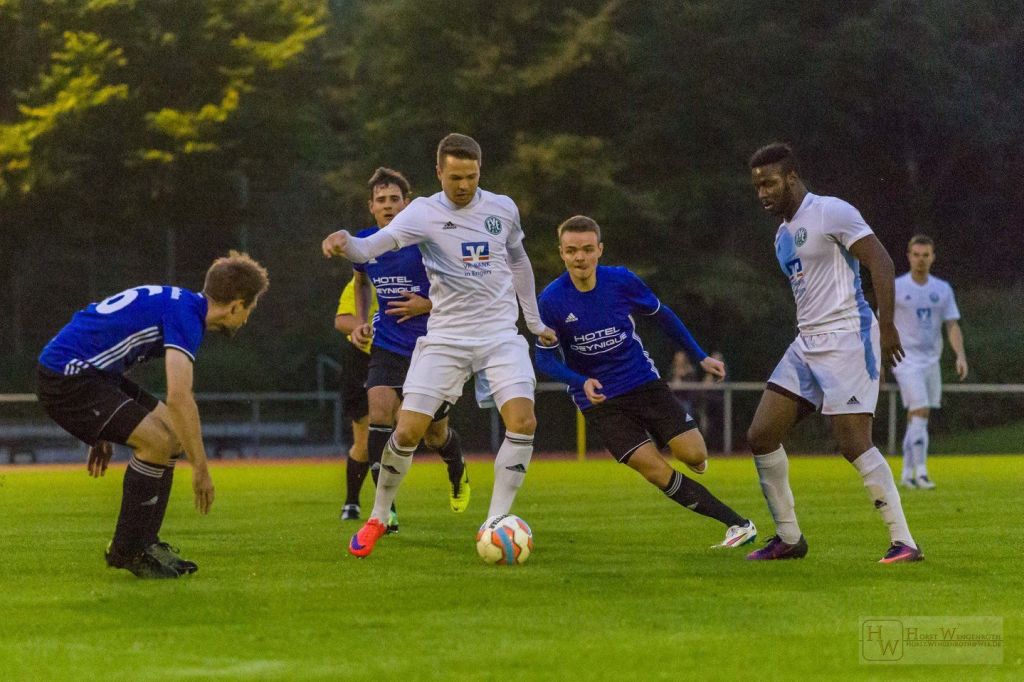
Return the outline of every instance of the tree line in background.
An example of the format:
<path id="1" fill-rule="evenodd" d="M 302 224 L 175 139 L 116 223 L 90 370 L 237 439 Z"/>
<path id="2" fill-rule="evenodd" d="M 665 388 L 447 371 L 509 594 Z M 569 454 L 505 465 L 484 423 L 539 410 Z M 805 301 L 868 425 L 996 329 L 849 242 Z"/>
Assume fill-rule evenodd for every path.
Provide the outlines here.
<path id="1" fill-rule="evenodd" d="M 270 268 L 272 288 L 241 339 L 229 348 L 214 341 L 197 367 L 203 389 L 296 389 L 310 386 L 317 354 L 337 354 L 332 311 L 349 268 L 319 257 L 319 240 L 333 227 L 367 225 L 365 181 L 379 164 L 404 170 L 420 195 L 434 193 L 433 153 L 439 137 L 454 130 L 474 135 L 484 147 L 483 186 L 518 200 L 540 287 L 560 272 L 553 227 L 570 214 L 588 213 L 605 227 L 606 261 L 633 267 L 677 310 L 707 347 L 723 350 L 735 379 L 764 378 L 795 331 L 791 296 L 772 254 L 773 222 L 756 203 L 745 160 L 762 143 L 781 138 L 796 145 L 811 191 L 839 195 L 859 208 L 903 270 L 906 239 L 920 231 L 938 240 L 937 272 L 958 288 L 976 380 L 1021 380 L 1013 349 L 1024 332 L 1019 259 L 1024 185 L 1024 2 L 1001 0 L 855 0 L 839 3 L 595 0 L 444 1 L 432 0 L 0 0 L 0 344 L 4 390 L 26 390 L 37 350 L 79 307 L 132 284 L 168 281 L 198 289 L 207 263 L 231 247 L 247 249 Z"/>

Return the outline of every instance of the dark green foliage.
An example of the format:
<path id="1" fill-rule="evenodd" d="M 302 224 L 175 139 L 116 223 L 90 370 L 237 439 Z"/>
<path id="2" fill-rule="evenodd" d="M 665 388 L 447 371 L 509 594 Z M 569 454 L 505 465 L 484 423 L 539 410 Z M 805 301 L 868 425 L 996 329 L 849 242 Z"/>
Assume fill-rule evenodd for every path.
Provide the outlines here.
<path id="1" fill-rule="evenodd" d="M 268 367 L 256 384 L 269 389 L 309 387 L 316 355 L 338 344 L 330 319 L 349 266 L 320 259 L 318 242 L 332 227 L 367 224 L 364 182 L 379 164 L 404 170 L 421 196 L 436 192 L 433 155 L 438 138 L 455 129 L 475 136 L 484 148 L 483 186 L 518 200 L 541 287 L 560 272 L 553 228 L 568 215 L 586 212 L 605 226 L 606 261 L 632 266 L 679 312 L 706 346 L 723 349 L 735 378 L 764 378 L 794 330 L 792 303 L 772 253 L 773 220 L 761 212 L 750 189 L 745 160 L 762 143 L 781 138 L 796 145 L 811 190 L 843 197 L 858 206 L 903 270 L 906 239 L 921 230 L 937 238 L 938 272 L 964 292 L 982 285 L 992 292 L 1018 281 L 1024 126 L 1024 3 L 989 0 L 819 3 L 601 0 L 445 3 L 439 0 L 125 1 L 50 0 L 47 4 L 0 0 L 0 312 L 0 347 L 25 365 L 75 308 L 132 284 L 170 280 L 197 288 L 207 263 L 230 247 L 246 248 L 271 268 L 272 289 L 242 339 Z M 968 349 L 978 368 L 1011 354 L 975 339 L 1000 338 L 998 330 L 966 325 Z M 204 388 L 226 388 L 253 381 L 228 370 L 201 376 Z M 28 377 L 16 374 L 9 388 L 25 388 Z M 1001 379 L 1021 378 L 1017 366 Z"/>

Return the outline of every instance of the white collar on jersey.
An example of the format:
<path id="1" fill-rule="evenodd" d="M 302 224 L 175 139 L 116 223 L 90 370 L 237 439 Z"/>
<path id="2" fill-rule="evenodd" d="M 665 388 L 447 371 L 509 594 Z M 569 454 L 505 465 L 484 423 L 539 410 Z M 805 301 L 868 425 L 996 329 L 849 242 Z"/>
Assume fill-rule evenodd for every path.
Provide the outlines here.
<path id="1" fill-rule="evenodd" d="M 438 193 L 440 202 L 444 207 L 455 211 L 467 209 L 474 207 L 482 198 L 482 191 L 479 186 L 474 197 L 466 206 L 458 206 L 447 197 L 443 190 Z"/>
<path id="2" fill-rule="evenodd" d="M 797 210 L 789 221 L 784 221 L 783 225 L 784 224 L 790 224 L 795 221 L 800 214 L 813 200 L 817 196 L 808 191 L 805 196 Z"/>

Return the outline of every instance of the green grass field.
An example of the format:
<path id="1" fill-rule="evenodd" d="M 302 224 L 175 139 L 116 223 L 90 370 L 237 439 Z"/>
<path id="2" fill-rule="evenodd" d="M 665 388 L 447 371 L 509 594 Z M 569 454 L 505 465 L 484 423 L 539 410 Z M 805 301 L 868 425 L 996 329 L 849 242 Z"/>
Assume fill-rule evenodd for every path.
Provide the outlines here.
<path id="1" fill-rule="evenodd" d="M 119 467 L 97 482 L 78 469 L 0 468 L 0 680 L 399 679 L 882 679 L 1020 679 L 1024 674 L 1021 544 L 1015 534 L 1023 479 L 1019 457 L 933 457 L 936 491 L 909 491 L 903 495 L 912 528 L 928 559 L 919 565 L 877 565 L 889 539 L 854 470 L 839 458 L 795 458 L 790 469 L 802 525 L 811 550 L 804 561 L 757 563 L 743 561 L 744 551 L 710 550 L 722 536 L 721 525 L 680 509 L 630 471 L 602 458 L 586 462 L 535 460 L 515 510 L 533 526 L 537 549 L 522 567 L 492 567 L 479 562 L 472 542 L 485 513 L 491 480 L 491 460 L 471 461 L 475 497 L 466 515 L 448 513 L 441 465 L 428 456 L 414 466 L 399 498 L 402 532 L 383 539 L 370 559 L 347 557 L 342 544 L 358 524 L 338 522 L 342 473 L 339 463 L 213 466 L 218 496 L 213 512 L 203 519 L 192 511 L 188 468 L 182 465 L 163 535 L 201 565 L 198 574 L 175 581 L 144 581 L 105 567 L 101 555 L 115 520 L 122 474 Z M 986 666 L 873 666 L 859 662 L 859 617 L 970 616 L 1004 617 L 1004 664 Z M 745 459 L 714 460 L 704 483 L 770 534 L 771 526 L 752 463 Z"/>

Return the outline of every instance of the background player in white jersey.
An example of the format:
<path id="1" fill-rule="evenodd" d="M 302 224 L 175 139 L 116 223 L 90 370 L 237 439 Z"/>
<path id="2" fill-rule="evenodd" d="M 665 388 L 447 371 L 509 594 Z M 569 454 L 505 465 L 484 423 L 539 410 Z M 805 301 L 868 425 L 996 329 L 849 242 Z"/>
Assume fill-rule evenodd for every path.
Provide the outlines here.
<path id="1" fill-rule="evenodd" d="M 909 242 L 907 256 L 911 270 L 895 280 L 895 322 L 904 345 L 906 357 L 893 371 L 900 388 L 903 405 L 908 410 L 906 431 L 903 441 L 903 467 L 901 483 L 904 487 L 930 489 L 935 487 L 927 472 L 928 422 L 930 410 L 941 407 L 941 375 L 939 363 L 942 351 L 942 326 L 946 328 L 950 344 L 955 354 L 955 369 L 961 382 L 967 377 L 968 369 L 962 333 L 958 322 L 960 315 L 951 286 L 945 281 L 929 274 L 934 260 L 934 241 L 925 235 L 916 235 Z"/>
<path id="2" fill-rule="evenodd" d="M 126 445 L 134 450 L 125 472 L 121 507 L 114 535 L 105 554 L 107 566 L 127 569 L 140 578 L 172 578 L 197 571 L 196 563 L 182 559 L 159 535 L 172 486 L 175 460 L 183 449 L 193 468 L 192 484 L 197 511 L 206 515 L 214 501 L 214 487 L 209 474 L 198 410 L 193 394 L 193 364 L 207 329 L 234 335 L 246 322 L 269 283 L 266 270 L 246 255 L 232 250 L 228 257 L 216 259 L 207 272 L 201 294 L 173 286 L 145 285 L 126 290 L 79 311 L 42 351 L 37 369 L 37 394 L 48 415 L 67 431 L 89 445 L 88 470 L 93 477 L 103 476 L 112 454 L 111 442 Z M 167 403 L 161 402 L 123 375 L 136 364 L 163 356 L 167 383 Z"/>
<path id="3" fill-rule="evenodd" d="M 350 540 L 349 552 L 357 556 L 367 556 L 386 529 L 385 521 L 400 484 L 410 466 L 413 453 L 435 415 L 460 398 L 465 381 L 475 373 L 484 376 L 506 427 L 506 437 L 496 457 L 494 487 L 488 517 L 509 512 L 531 458 L 536 421 L 534 411 L 535 378 L 526 340 L 517 333 L 516 325 L 521 305 L 528 329 L 550 345 L 558 340 L 539 318 L 533 270 L 525 250 L 518 208 L 510 198 L 479 189 L 482 152 L 474 139 L 454 132 L 441 140 L 437 152 L 437 174 L 443 190 L 428 198 L 418 198 L 393 219 L 389 227 L 361 240 L 342 230 L 329 235 L 321 245 L 325 256 L 343 256 L 358 263 L 411 244 L 419 245 L 430 283 L 430 296 L 433 306 L 426 335 L 418 339 L 403 388 L 404 398 L 394 434 L 385 449 L 374 508 L 368 523 Z"/>
<path id="4" fill-rule="evenodd" d="M 774 240 L 779 264 L 789 278 L 797 305 L 798 334 L 771 376 L 747 434 L 762 488 L 778 532 L 765 546 L 747 556 L 753 560 L 803 558 L 808 547 L 798 525 L 788 477 L 788 459 L 781 442 L 800 418 L 817 409 L 828 416 L 841 453 L 859 472 L 875 506 L 890 530 L 891 546 L 880 562 L 918 561 L 923 557 L 908 529 L 891 468 L 872 442 L 871 427 L 879 389 L 880 360 L 895 365 L 903 356 L 899 334 L 893 322 L 893 261 L 855 207 L 837 198 L 810 194 L 800 177 L 795 156 L 788 145 L 777 143 L 759 149 L 750 160 L 753 184 L 764 209 L 783 220 Z M 859 273 L 860 263 L 870 271 L 878 305 L 878 321 L 864 298 Z"/>

